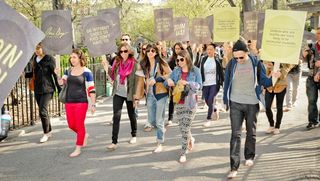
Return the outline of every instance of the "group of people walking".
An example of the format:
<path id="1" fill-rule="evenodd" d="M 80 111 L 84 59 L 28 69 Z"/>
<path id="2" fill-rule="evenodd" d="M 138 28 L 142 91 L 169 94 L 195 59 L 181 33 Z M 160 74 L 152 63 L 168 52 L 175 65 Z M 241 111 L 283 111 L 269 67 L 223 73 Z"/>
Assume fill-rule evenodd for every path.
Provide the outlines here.
<path id="1" fill-rule="evenodd" d="M 226 110 L 230 112 L 231 133 L 230 146 L 230 166 L 231 170 L 228 177 L 235 178 L 240 165 L 241 134 L 244 122 L 246 133 L 246 137 L 244 153 L 246 166 L 253 166 L 255 157 L 257 116 L 260 110 L 260 105 L 265 106 L 266 113 L 270 126 L 265 133 L 279 134 L 283 111 L 290 111 L 294 106 L 297 99 L 297 83 L 300 65 L 280 64 L 280 71 L 273 71 L 274 62 L 259 60 L 259 56 L 250 52 L 250 44 L 239 39 L 233 46 L 226 42 L 226 51 L 221 51 L 216 44 L 212 43 L 201 45 L 198 52 L 192 52 L 191 47 L 186 43 L 176 42 L 172 48 L 172 57 L 167 57 L 167 52 L 158 44 L 146 43 L 141 45 L 140 54 L 131 46 L 131 39 L 128 34 L 124 34 L 115 57 L 112 61 L 102 61 L 103 66 L 112 82 L 113 92 L 112 143 L 107 146 L 107 150 L 116 150 L 118 146 L 118 138 L 123 105 L 125 101 L 131 127 L 131 137 L 129 143 L 134 145 L 137 141 L 137 123 L 138 115 L 137 108 L 139 101 L 145 97 L 148 117 L 144 130 L 149 131 L 155 128 L 156 140 L 156 145 L 153 152 L 158 153 L 162 152 L 165 139 L 166 125 L 171 125 L 173 120 L 178 122 L 181 135 L 181 152 L 179 156 L 179 162 L 184 163 L 187 159 L 186 154 L 194 148 L 195 139 L 192 135 L 191 129 L 197 108 L 197 102 L 203 98 L 208 108 L 206 119 L 203 126 L 207 127 L 211 126 L 213 120 L 219 119 L 219 109 L 216 105 L 216 97 L 223 86 L 223 101 Z M 69 128 L 75 132 L 77 136 L 75 149 L 69 157 L 78 157 L 81 153 L 81 148 L 86 146 L 89 135 L 85 128 L 85 119 L 88 108 L 94 114 L 96 97 L 92 72 L 86 67 L 87 59 L 84 53 L 79 49 L 74 49 L 69 59 L 70 67 L 64 71 L 63 76 L 59 77 L 60 70 L 55 67 L 54 57 L 44 54 L 41 43 L 36 48 L 36 52 L 32 62 L 33 67 L 32 72 L 26 74 L 26 78 L 35 76 L 35 95 L 39 109 L 44 135 L 40 140 L 41 144 L 45 142 L 52 136 L 50 120 L 47 109 L 50 100 L 55 90 L 61 91 L 61 86 L 67 86 L 65 107 L 67 120 Z M 318 110 L 316 106 L 320 73 L 318 73 L 320 48 L 320 27 L 317 31 L 317 41 L 310 48 L 303 52 L 303 58 L 307 60 L 311 72 L 307 80 L 307 87 L 309 120 L 308 129 L 314 128 L 318 123 Z M 272 104 L 275 96 L 277 112 L 275 122 L 273 117 Z M 287 92 L 286 109 L 283 109 L 283 103 Z M 168 104 L 168 120 L 166 124 L 165 117 Z M 278 79 L 273 86 L 272 78 Z M 197 94 L 202 89 L 202 98 Z"/>

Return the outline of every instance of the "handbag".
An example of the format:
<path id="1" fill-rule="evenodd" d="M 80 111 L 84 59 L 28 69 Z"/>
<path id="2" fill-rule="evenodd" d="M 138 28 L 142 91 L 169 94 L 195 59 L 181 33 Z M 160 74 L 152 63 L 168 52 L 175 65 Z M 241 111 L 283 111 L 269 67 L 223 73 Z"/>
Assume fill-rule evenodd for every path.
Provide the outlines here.
<path id="1" fill-rule="evenodd" d="M 65 103 L 66 101 L 66 97 L 68 84 L 66 83 L 62 88 L 62 89 L 59 94 L 59 100 L 61 103 Z"/>
<path id="2" fill-rule="evenodd" d="M 173 102 L 175 103 L 179 103 L 181 99 L 182 93 L 184 90 L 184 85 L 181 84 L 180 81 L 178 81 L 176 86 L 174 88 L 172 93 L 173 97 Z"/>
<path id="3" fill-rule="evenodd" d="M 168 91 L 167 87 L 164 86 L 163 82 L 156 82 L 155 85 L 155 94 L 159 94 L 168 93 Z M 158 73 L 157 71 L 159 64 L 160 63 L 157 63 L 157 67 L 156 65 L 154 72 L 155 70 L 155 74 L 154 78 L 156 78 Z"/>
<path id="4" fill-rule="evenodd" d="M 35 75 L 33 72 L 33 75 L 29 82 L 29 85 L 28 83 L 29 90 L 34 91 L 35 87 Z"/>
<path id="5" fill-rule="evenodd" d="M 65 103 L 66 101 L 66 97 L 68 85 L 66 80 L 65 83 L 65 84 L 62 88 L 59 94 L 59 100 L 61 103 Z M 70 73 L 71 69 L 68 70 L 68 76 Z"/>

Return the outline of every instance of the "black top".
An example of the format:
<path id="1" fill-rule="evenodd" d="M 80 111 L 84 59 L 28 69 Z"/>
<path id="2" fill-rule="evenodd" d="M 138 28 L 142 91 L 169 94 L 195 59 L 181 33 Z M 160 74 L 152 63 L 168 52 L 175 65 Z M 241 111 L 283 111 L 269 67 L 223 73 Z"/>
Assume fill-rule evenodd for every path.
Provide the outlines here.
<path id="1" fill-rule="evenodd" d="M 69 73 L 67 80 L 67 85 L 68 83 L 66 98 L 66 103 L 88 103 L 86 91 L 85 80 L 84 74 L 82 74 L 78 76 L 74 76 L 70 74 Z"/>
<path id="2" fill-rule="evenodd" d="M 31 78 L 34 72 L 35 74 L 35 91 L 34 89 L 35 94 L 39 94 L 52 93 L 56 90 L 56 85 L 59 92 L 61 88 L 60 88 L 57 80 L 57 76 L 54 71 L 55 67 L 55 61 L 53 57 L 49 55 L 45 55 L 40 61 L 38 64 L 36 61 L 36 56 L 33 57 L 32 62 L 33 68 L 32 72 L 26 73 L 25 77 L 27 78 Z"/>

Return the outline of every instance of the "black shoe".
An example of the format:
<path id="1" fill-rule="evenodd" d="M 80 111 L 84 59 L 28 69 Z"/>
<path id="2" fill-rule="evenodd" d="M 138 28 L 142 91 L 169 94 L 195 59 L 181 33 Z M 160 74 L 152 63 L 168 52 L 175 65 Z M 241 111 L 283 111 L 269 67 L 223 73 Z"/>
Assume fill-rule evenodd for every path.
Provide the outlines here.
<path id="1" fill-rule="evenodd" d="M 317 123 L 307 123 L 309 124 L 305 127 L 309 130 L 314 129 L 316 127 Z"/>

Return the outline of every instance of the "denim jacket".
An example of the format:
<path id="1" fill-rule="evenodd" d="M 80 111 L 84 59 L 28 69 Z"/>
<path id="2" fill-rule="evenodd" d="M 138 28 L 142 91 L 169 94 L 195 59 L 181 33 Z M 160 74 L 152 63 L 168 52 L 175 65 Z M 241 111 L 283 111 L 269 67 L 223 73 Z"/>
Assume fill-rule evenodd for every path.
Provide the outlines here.
<path id="1" fill-rule="evenodd" d="M 250 55 L 249 54 L 249 59 L 251 62 L 253 66 L 254 79 L 255 83 L 255 87 L 252 87 L 255 89 L 256 95 L 259 101 L 264 105 L 265 105 L 264 97 L 262 94 L 262 86 L 264 87 L 268 87 L 272 86 L 272 78 L 268 78 L 266 75 L 266 71 L 263 64 L 256 58 L 254 56 Z M 237 64 L 237 62 L 234 58 L 232 59 L 231 59 L 226 68 L 225 74 L 224 89 L 223 100 L 225 105 L 229 106 L 232 86 L 232 82 L 234 78 L 236 68 Z M 257 76 L 257 66 L 260 66 L 261 70 L 259 76 Z M 259 77 L 259 80 L 257 80 L 257 77 Z"/>
<path id="2" fill-rule="evenodd" d="M 202 87 L 202 81 L 201 74 L 199 68 L 195 67 L 193 67 L 189 72 L 187 76 L 186 80 L 190 85 L 191 90 L 196 91 L 201 89 Z M 170 79 L 173 80 L 173 81 L 176 86 L 177 82 L 181 79 L 181 76 L 182 72 L 181 67 L 176 67 L 172 72 L 170 76 Z M 167 88 L 168 86 L 168 84 L 166 80 L 164 83 L 164 84 Z"/>

